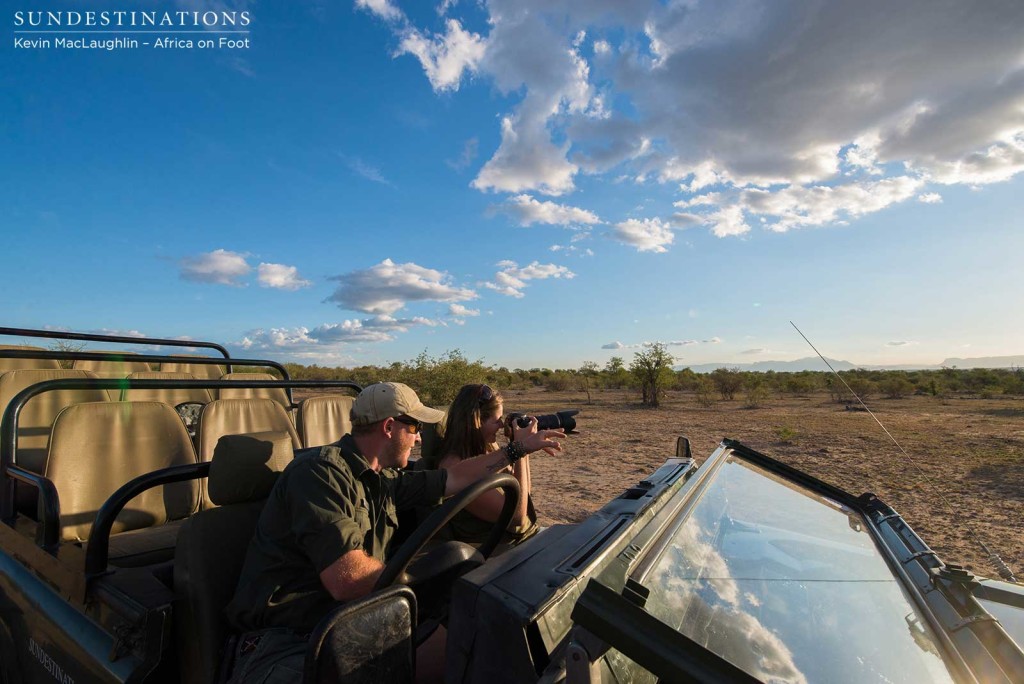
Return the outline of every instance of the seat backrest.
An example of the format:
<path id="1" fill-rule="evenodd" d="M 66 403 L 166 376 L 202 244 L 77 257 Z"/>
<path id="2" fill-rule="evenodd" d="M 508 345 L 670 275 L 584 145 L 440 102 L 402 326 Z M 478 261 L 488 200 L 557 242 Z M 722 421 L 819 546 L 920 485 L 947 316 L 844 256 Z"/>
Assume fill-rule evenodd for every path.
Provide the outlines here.
<path id="1" fill-rule="evenodd" d="M 123 378 L 132 373 L 152 370 L 149 363 L 145 361 L 131 359 L 132 353 L 120 351 L 95 351 L 94 353 L 110 354 L 112 358 L 108 360 L 92 360 L 76 359 L 73 364 L 73 369 L 86 370 L 96 373 L 99 378 Z"/>
<path id="2" fill-rule="evenodd" d="M 215 681 L 228 629 L 223 613 L 234 594 L 250 541 L 253 537 L 261 510 L 279 471 L 292 459 L 290 436 L 285 433 L 265 433 L 260 434 L 227 436 L 220 440 L 213 454 L 207 488 L 212 492 L 218 507 L 203 511 L 185 521 L 179 534 L 174 558 L 175 620 L 176 641 L 182 680 L 185 684 L 211 684 Z"/>
<path id="3" fill-rule="evenodd" d="M 54 424 L 44 475 L 54 483 L 60 500 L 62 540 L 88 540 L 97 511 L 118 488 L 135 477 L 164 468 L 197 462 L 195 452 L 183 424 L 171 407 L 159 402 L 98 402 L 72 405 L 61 411 Z M 111 534 L 157 525 L 187 517 L 198 510 L 200 495 L 199 482 L 189 481 L 148 489 L 130 501 L 118 516 L 111 530 Z"/>
<path id="4" fill-rule="evenodd" d="M 0 358 L 0 373 L 4 373 L 8 371 L 26 369 L 61 369 L 60 362 L 55 359 L 34 359 L 12 358 Z M 42 348 L 29 345 L 0 345 L 0 350 L 22 350 L 47 351 Z"/>
<path id="5" fill-rule="evenodd" d="M 301 449 L 301 442 L 291 421 L 281 404 L 270 399 L 262 398 L 239 399 L 217 399 L 205 406 L 200 417 L 198 435 L 198 454 L 201 462 L 211 460 L 218 442 L 223 436 L 274 431 L 287 432 L 292 440 L 294 449 Z"/>
<path id="6" fill-rule="evenodd" d="M 350 413 L 354 400 L 352 396 L 338 395 L 327 395 L 308 398 L 299 403 L 296 422 L 304 447 L 320 446 L 333 443 L 352 430 Z"/>
<path id="7" fill-rule="evenodd" d="M 123 400 L 128 401 L 157 401 L 174 406 L 184 403 L 199 403 L 206 404 L 213 400 L 209 390 L 204 388 L 196 388 L 192 389 L 123 389 Z M 190 373 L 180 372 L 153 371 L 145 371 L 128 374 L 127 379 L 180 380 L 196 380 Z"/>
<path id="8" fill-rule="evenodd" d="M 41 474 L 44 468 L 51 429 L 55 419 L 62 409 L 73 404 L 86 402 L 109 401 L 107 390 L 90 389 L 86 390 L 62 390 L 45 392 L 32 398 L 22 409 L 19 415 L 16 461 L 20 466 Z M 59 370 L 26 369 L 10 371 L 0 376 L 0 411 L 6 410 L 8 404 L 18 393 L 32 385 L 49 380 L 95 378 L 96 374 L 81 370 Z"/>
<path id="9" fill-rule="evenodd" d="M 261 398 L 269 398 L 280 404 L 287 411 L 291 409 L 291 403 L 284 388 L 220 388 L 217 393 L 216 399 Z M 254 381 L 263 380 L 279 380 L 281 379 L 268 373 L 229 373 L 220 378 L 224 380 Z"/>
<path id="10" fill-rule="evenodd" d="M 160 370 L 166 372 L 177 372 L 188 373 L 197 379 L 220 379 L 226 372 L 226 367 L 218 364 L 205 364 L 186 362 L 166 362 L 160 364 Z"/>

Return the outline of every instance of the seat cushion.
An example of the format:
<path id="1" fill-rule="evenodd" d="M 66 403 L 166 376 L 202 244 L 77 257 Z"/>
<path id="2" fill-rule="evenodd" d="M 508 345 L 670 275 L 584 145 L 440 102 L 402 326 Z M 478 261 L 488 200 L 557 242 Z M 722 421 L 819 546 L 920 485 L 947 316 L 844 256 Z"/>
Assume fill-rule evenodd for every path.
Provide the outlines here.
<path id="1" fill-rule="evenodd" d="M 113 535 L 109 538 L 109 564 L 120 567 L 142 567 L 173 560 L 178 535 L 185 520 L 177 520 L 158 526 L 134 530 Z"/>

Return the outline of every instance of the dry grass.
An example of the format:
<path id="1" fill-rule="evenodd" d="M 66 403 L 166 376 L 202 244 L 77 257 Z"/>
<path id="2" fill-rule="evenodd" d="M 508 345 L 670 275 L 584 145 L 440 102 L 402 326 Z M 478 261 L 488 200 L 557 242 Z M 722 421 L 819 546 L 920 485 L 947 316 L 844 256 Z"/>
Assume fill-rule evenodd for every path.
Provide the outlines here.
<path id="1" fill-rule="evenodd" d="M 794 398 L 772 398 L 757 409 L 744 408 L 742 398 L 701 409 L 695 396 L 670 393 L 660 410 L 641 408 L 636 397 L 623 391 L 594 391 L 591 406 L 582 392 L 506 391 L 506 410 L 546 413 L 566 408 L 581 408 L 580 434 L 567 440 L 564 454 L 554 459 L 543 454 L 533 458 L 534 497 L 543 524 L 579 521 L 650 472 L 673 454 L 676 435 L 688 435 L 698 461 L 711 454 L 723 436 L 733 438 L 856 495 L 870 490 L 903 515 L 923 539 L 947 562 L 966 564 L 982 574 L 994 575 L 994 571 L 966 528 L 970 527 L 1015 570 L 1024 573 L 1024 400 L 915 397 L 900 400 L 874 399 L 868 405 L 911 456 L 916 466 L 905 459 L 866 412 L 846 410 L 823 395 Z"/>

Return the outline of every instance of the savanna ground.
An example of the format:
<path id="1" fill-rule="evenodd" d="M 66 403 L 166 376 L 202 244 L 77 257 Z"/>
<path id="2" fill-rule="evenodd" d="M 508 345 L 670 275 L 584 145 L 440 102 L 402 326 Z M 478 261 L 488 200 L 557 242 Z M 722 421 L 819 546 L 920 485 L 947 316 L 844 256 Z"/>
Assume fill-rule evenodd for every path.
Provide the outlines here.
<path id="1" fill-rule="evenodd" d="M 867 412 L 847 410 L 824 394 L 771 399 L 759 408 L 744 408 L 744 401 L 716 401 L 712 408 L 701 408 L 693 394 L 670 391 L 659 410 L 642 407 L 635 392 L 620 390 L 593 390 L 591 405 L 583 392 L 551 392 L 541 390 L 504 390 L 505 409 L 538 414 L 579 407 L 579 434 L 567 438 L 561 455 L 532 457 L 533 494 L 542 525 L 579 521 L 657 468 L 674 453 L 677 434 L 690 438 L 694 457 L 701 463 L 726 436 L 857 495 L 870 490 L 899 512 L 945 562 L 964 564 L 984 575 L 996 577 L 994 569 L 967 529 L 972 528 L 1016 573 L 1024 571 L 1024 399 L 984 399 L 917 396 L 900 399 L 873 399 L 867 404 L 913 459 L 909 463 Z"/>

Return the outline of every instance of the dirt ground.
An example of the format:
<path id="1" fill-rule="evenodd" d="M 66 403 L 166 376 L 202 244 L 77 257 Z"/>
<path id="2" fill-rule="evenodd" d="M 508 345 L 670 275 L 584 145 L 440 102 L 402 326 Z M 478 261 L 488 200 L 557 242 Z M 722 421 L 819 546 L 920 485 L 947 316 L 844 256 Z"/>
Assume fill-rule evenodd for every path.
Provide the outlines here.
<path id="1" fill-rule="evenodd" d="M 580 434 L 567 439 L 562 455 L 532 457 L 533 493 L 542 524 L 580 521 L 672 457 L 677 434 L 688 436 L 698 462 L 710 455 L 723 437 L 733 438 L 855 495 L 870 490 L 899 512 L 945 562 L 963 564 L 984 575 L 996 577 L 995 570 L 969 532 L 970 528 L 1018 574 L 1024 572 L 1024 400 L 919 397 L 869 400 L 868 405 L 911 457 L 905 458 L 869 414 L 831 402 L 827 395 L 769 400 L 762 408 L 745 409 L 742 401 L 716 401 L 712 408 L 700 408 L 692 395 L 671 392 L 660 409 L 641 408 L 635 395 L 619 390 L 593 391 L 590 405 L 582 392 L 504 391 L 506 409 L 537 414 L 578 407 Z"/>

